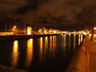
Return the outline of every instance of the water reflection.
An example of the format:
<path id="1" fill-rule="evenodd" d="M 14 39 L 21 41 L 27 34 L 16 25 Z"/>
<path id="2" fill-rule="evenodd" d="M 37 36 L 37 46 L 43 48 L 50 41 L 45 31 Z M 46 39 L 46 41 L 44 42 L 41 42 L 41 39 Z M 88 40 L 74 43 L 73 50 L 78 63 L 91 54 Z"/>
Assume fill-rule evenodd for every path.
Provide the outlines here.
<path id="1" fill-rule="evenodd" d="M 32 59 L 33 55 L 33 39 L 32 38 L 28 40 L 27 43 L 27 55 L 26 60 L 27 64 L 26 62 L 27 66 L 30 66 L 30 62 L 31 64 L 33 57 Z"/>
<path id="2" fill-rule="evenodd" d="M 71 34 L 69 34 L 69 49 L 71 45 L 71 43 L 70 45 L 71 41 Z"/>
<path id="3" fill-rule="evenodd" d="M 73 42 L 74 40 L 73 44 L 73 48 L 75 48 L 76 44 L 76 36 L 77 35 L 73 34 L 74 35 Z"/>
<path id="4" fill-rule="evenodd" d="M 12 57 L 12 65 L 14 68 L 17 64 L 19 52 L 18 49 L 19 49 L 18 44 L 18 40 L 16 40 L 13 42 L 13 46 Z"/>
<path id="5" fill-rule="evenodd" d="M 40 37 L 32 38 L 27 40 L 25 38 L 24 40 L 19 39 L 19 40 L 15 40 L 13 43 L 12 42 L 9 42 L 10 44 L 9 44 L 6 42 L 6 44 L 5 43 L 1 43 L 0 46 L 6 46 L 3 48 L 1 48 L 5 50 L 5 53 L 9 54 L 9 56 L 11 55 L 12 58 L 11 58 L 12 59 L 12 62 L 11 61 L 8 61 L 9 60 L 11 59 L 8 56 L 4 56 L 4 58 L 2 58 L 2 60 L 0 60 L 0 62 L 2 62 L 2 64 L 5 64 L 5 63 L 3 63 L 3 60 L 5 60 L 6 57 L 6 60 L 7 60 L 6 63 L 10 63 L 11 62 L 11 63 L 13 67 L 16 67 L 21 69 L 37 69 L 37 70 L 40 70 L 40 71 L 47 68 L 48 71 L 48 69 L 51 70 L 53 68 L 53 70 L 57 70 L 58 69 L 60 70 L 61 68 L 63 69 L 62 67 L 64 67 L 64 65 L 66 66 L 66 64 L 65 63 L 68 63 L 68 61 L 70 58 L 72 56 L 73 52 L 76 50 L 77 47 L 78 47 L 78 44 L 80 44 L 83 39 L 83 35 L 77 35 L 77 34 L 74 34 L 73 35 L 71 34 L 71 35 L 68 35 L 68 34 L 65 35 L 65 34 L 63 36 L 60 35 L 60 36 L 46 36 L 46 37 L 41 37 L 39 38 Z M 7 46 L 10 45 L 10 47 L 9 47 L 10 49 L 9 50 Z M 13 46 L 10 45 L 11 43 Z M 13 49 L 10 51 L 10 49 Z M 0 52 L 2 54 L 1 52 L 2 52 L 2 51 Z M 7 66 L 8 64 L 6 64 Z M 31 70 L 30 72 L 32 72 Z M 19 42 L 19 45 L 18 45 Z M 18 41 L 20 41 L 18 42 Z M 37 41 L 39 41 L 37 42 Z M 9 52 L 11 52 L 9 53 Z M 10 54 L 10 53 L 12 53 Z M 35 53 L 33 54 L 33 53 Z M 2 45 L 3 44 L 3 45 Z M 4 51 L 3 51 L 4 52 Z M 7 51 L 7 52 L 6 52 Z M 12 54 L 12 55 L 11 54 Z M 8 62 L 7 61 L 8 61 Z M 63 65 L 63 66 L 62 65 Z M 54 68 L 53 68 L 54 67 Z M 33 72 L 34 72 L 34 71 Z"/>
<path id="6" fill-rule="evenodd" d="M 50 57 L 51 59 L 52 54 L 53 42 L 53 38 L 54 37 L 50 36 L 50 48 L 49 49 Z"/>
<path id="7" fill-rule="evenodd" d="M 45 45 L 44 50 L 44 55 L 45 57 L 47 52 L 48 46 L 48 37 L 45 37 L 45 43 L 44 47 Z"/>
<path id="8" fill-rule="evenodd" d="M 64 52 L 66 48 L 66 33 L 64 36 Z"/>
<path id="9" fill-rule="evenodd" d="M 81 42 L 81 34 L 79 34 L 78 43 L 79 46 Z"/>
<path id="10" fill-rule="evenodd" d="M 56 42 L 56 36 L 53 36 L 53 59 L 55 57 L 56 45 L 57 45 Z"/>
<path id="11" fill-rule="evenodd" d="M 42 60 L 43 54 L 43 37 L 40 37 L 40 62 Z"/>
<path id="12" fill-rule="evenodd" d="M 65 34 L 62 36 L 62 38 L 61 38 L 61 48 L 63 48 L 64 54 L 66 54 L 66 53 L 71 52 L 73 51 L 74 52 L 76 49 L 75 48 L 77 48 L 79 44 L 80 45 L 81 42 L 83 41 L 83 35 L 81 34 L 76 35 L 76 34 Z M 67 51 L 69 51 L 67 52 Z"/>

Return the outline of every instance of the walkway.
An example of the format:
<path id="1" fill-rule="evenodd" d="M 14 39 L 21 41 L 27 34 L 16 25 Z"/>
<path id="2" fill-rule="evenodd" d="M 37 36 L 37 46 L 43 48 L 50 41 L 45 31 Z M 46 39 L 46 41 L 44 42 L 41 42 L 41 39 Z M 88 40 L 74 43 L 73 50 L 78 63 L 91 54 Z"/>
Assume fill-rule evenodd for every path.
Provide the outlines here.
<path id="1" fill-rule="evenodd" d="M 87 48 L 88 56 L 88 60 L 89 64 L 88 62 L 89 66 L 88 65 L 89 72 L 96 72 L 96 40 L 90 41 L 89 39 L 91 38 L 87 37 L 85 41 L 85 47 Z"/>
<path id="2" fill-rule="evenodd" d="M 96 40 L 90 41 L 90 37 L 86 37 L 82 44 L 79 48 L 78 50 L 73 57 L 66 71 L 67 72 L 96 72 Z"/>

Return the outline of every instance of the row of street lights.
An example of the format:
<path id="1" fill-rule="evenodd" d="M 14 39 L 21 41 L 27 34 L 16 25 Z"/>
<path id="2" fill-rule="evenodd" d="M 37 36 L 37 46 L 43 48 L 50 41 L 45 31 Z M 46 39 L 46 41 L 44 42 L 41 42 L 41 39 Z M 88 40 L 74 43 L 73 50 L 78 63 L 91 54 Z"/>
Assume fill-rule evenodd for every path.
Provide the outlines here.
<path id="1" fill-rule="evenodd" d="M 28 26 L 26 30 L 27 30 L 27 35 L 31 35 L 32 34 L 32 30 L 31 26 Z M 18 31 L 16 26 L 13 26 L 12 30 L 13 34 L 16 34 L 20 31 Z"/>

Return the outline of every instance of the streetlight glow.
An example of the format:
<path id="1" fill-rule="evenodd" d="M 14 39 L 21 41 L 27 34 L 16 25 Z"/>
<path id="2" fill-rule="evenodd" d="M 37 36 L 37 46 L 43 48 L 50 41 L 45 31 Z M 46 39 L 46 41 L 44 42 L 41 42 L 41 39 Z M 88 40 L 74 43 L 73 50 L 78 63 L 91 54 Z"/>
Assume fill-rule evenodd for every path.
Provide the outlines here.
<path id="1" fill-rule="evenodd" d="M 32 29 L 31 27 L 27 27 L 27 34 L 30 35 L 31 35 Z"/>

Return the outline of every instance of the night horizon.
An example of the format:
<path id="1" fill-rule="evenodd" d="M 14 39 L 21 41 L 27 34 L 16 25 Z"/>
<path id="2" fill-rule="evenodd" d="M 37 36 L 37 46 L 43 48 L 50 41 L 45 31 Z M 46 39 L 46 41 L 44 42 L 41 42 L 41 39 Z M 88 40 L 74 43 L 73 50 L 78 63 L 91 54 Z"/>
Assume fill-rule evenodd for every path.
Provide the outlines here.
<path id="1" fill-rule="evenodd" d="M 0 0 L 0 72 L 96 72 L 96 21 L 96 0 Z"/>
<path id="2" fill-rule="evenodd" d="M 9 22 L 13 22 L 15 25 L 18 24 L 16 25 L 20 24 L 18 25 L 23 24 L 30 24 L 34 25 L 35 24 L 39 24 L 39 23 L 43 25 L 44 24 L 60 24 L 58 25 L 64 24 L 62 25 L 69 28 L 73 28 L 74 31 L 77 26 L 78 28 L 78 24 L 79 25 L 77 21 L 76 16 L 77 15 L 82 11 L 82 9 L 87 7 L 91 5 L 95 5 L 95 0 L 88 1 L 82 0 L 77 0 L 79 1 L 75 0 L 19 0 L 21 1 L 13 0 L 15 1 L 7 0 L 1 0 L 0 2 L 0 6 L 3 8 L 0 8 L 0 18 L 2 24 L 4 25 L 4 23 L 2 23 L 3 21 L 1 20 L 4 20 L 8 22 L 9 20 Z"/>

